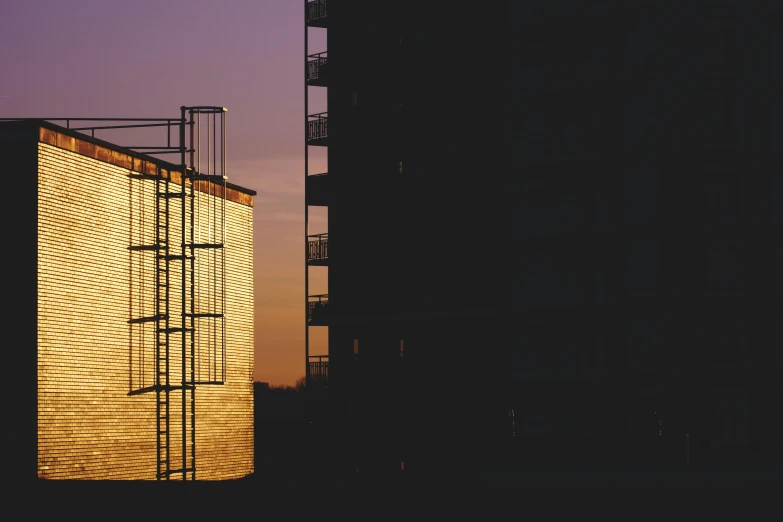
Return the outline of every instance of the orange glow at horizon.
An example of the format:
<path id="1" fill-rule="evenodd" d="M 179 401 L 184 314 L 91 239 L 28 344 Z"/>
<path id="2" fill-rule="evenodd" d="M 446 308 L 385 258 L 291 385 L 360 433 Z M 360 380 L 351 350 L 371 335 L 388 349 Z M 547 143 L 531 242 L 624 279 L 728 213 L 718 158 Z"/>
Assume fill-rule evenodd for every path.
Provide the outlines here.
<path id="1" fill-rule="evenodd" d="M 232 182 L 252 188 L 258 192 L 254 205 L 255 267 L 255 358 L 254 381 L 267 382 L 273 386 L 292 385 L 305 374 L 305 255 L 303 157 L 293 157 L 242 163 L 229 177 Z M 328 293 L 328 267 L 309 267 L 309 294 Z M 310 354 L 328 354 L 328 331 L 327 327 L 310 327 Z M 309 207 L 309 235 L 328 231 L 327 208 Z M 260 176 L 263 181 L 250 181 L 251 176 L 256 179 Z"/>

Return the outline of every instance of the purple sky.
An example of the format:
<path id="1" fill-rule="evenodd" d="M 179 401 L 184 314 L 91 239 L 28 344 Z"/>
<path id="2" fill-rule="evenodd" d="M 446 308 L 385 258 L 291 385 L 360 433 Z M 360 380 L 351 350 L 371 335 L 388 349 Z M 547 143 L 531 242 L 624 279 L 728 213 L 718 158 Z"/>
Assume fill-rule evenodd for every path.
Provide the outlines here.
<path id="1" fill-rule="evenodd" d="M 291 384 L 304 373 L 303 150 L 304 87 L 303 76 L 303 2 L 299 0 L 135 0 L 131 2 L 114 0 L 4 0 L 0 12 L 0 117 L 178 117 L 181 105 L 214 105 L 227 107 L 227 172 L 229 181 L 257 191 L 254 213 L 255 253 L 255 379 L 276 384 Z M 326 209 L 310 209 L 311 234 L 328 231 Z M 326 293 L 326 268 L 311 269 L 311 294 Z M 310 112 L 326 111 L 325 90 L 310 87 Z M 326 50 L 324 29 L 310 29 L 310 53 Z M 325 331 L 311 328 L 311 353 L 325 352 Z M 325 157 L 311 156 L 311 173 L 325 171 Z M 97 135 L 110 141 L 110 135 Z"/>

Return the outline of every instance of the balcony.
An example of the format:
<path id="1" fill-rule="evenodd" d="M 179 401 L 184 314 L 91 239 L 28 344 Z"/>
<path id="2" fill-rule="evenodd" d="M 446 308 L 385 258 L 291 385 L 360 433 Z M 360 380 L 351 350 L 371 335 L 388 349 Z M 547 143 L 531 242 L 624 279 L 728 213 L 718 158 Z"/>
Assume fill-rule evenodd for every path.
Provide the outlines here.
<path id="1" fill-rule="evenodd" d="M 326 384 L 328 381 L 329 359 L 329 355 L 312 355 L 308 357 L 308 380 L 313 382 Z"/>
<path id="2" fill-rule="evenodd" d="M 307 261 L 309 266 L 328 266 L 328 233 L 322 233 L 308 236 L 308 254 Z"/>
<path id="3" fill-rule="evenodd" d="M 313 326 L 328 326 L 329 310 L 328 294 L 308 296 L 308 325 Z"/>
<path id="4" fill-rule="evenodd" d="M 322 52 L 307 56 L 306 73 L 306 77 L 307 85 L 314 86 L 326 86 L 328 77 L 328 58 L 326 52 Z"/>
<path id="5" fill-rule="evenodd" d="M 329 179 L 326 172 L 319 174 L 314 174 L 306 177 L 306 185 L 305 189 L 306 199 L 306 204 L 313 206 L 328 206 L 331 197 L 330 194 Z"/>
<path id="6" fill-rule="evenodd" d="M 308 145 L 317 146 L 328 146 L 328 119 L 327 112 L 308 115 L 307 141 Z"/>
<path id="7" fill-rule="evenodd" d="M 327 0 L 312 0 L 307 3 L 307 26 L 314 27 L 327 28 Z"/>

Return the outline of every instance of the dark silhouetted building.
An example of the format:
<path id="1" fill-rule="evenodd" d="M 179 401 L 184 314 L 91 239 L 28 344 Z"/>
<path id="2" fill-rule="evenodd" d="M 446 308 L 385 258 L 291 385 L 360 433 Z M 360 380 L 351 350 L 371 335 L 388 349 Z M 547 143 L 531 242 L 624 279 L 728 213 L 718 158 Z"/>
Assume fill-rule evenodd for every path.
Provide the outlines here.
<path id="1" fill-rule="evenodd" d="M 598 469 L 770 469 L 779 462 L 780 421 L 774 399 L 780 395 L 780 271 L 783 267 L 779 242 L 781 184 L 778 128 L 780 76 L 774 65 L 783 25 L 780 3 L 710 2 L 557 2 L 512 2 L 511 111 L 513 202 L 515 347 L 513 351 L 513 397 L 518 461 L 523 468 Z"/>
<path id="2" fill-rule="evenodd" d="M 781 177 L 777 127 L 779 78 L 774 66 L 783 28 L 783 13 L 776 3 L 605 1 L 491 2 L 469 7 L 451 3 L 428 7 L 420 2 L 373 3 L 348 0 L 306 2 L 308 31 L 326 31 L 327 49 L 306 49 L 308 90 L 327 89 L 327 107 L 307 107 L 307 150 L 323 146 L 328 152 L 328 172 L 306 173 L 306 207 L 328 206 L 328 232 L 308 239 L 307 264 L 328 266 L 328 294 L 308 299 L 308 326 L 329 328 L 329 357 L 307 362 L 310 379 L 328 380 L 334 450 L 349 469 L 456 472 L 485 470 L 766 469 L 778 462 L 781 319 L 778 284 Z"/>
<path id="3" fill-rule="evenodd" d="M 508 252 L 510 211 L 506 201 L 507 154 L 498 120 L 502 115 L 499 60 L 485 52 L 502 45 L 499 31 L 495 40 L 487 41 L 484 29 L 473 37 L 464 29 L 471 21 L 502 24 L 503 13 L 487 9 L 480 16 L 462 8 L 413 2 L 383 3 L 331 0 L 306 2 L 309 31 L 326 31 L 327 49 L 308 49 L 306 76 L 310 91 L 327 88 L 327 107 L 308 107 L 307 139 L 309 148 L 324 147 L 328 150 L 328 172 L 306 173 L 307 206 L 328 206 L 328 230 L 310 230 L 308 245 L 308 265 L 328 265 L 328 296 L 309 297 L 309 327 L 329 327 L 329 356 L 308 361 L 310 382 L 321 380 L 327 366 L 334 450 L 343 457 L 341 464 L 347 471 L 362 473 L 472 469 L 488 449 L 483 445 L 498 422 L 497 406 L 503 406 L 499 387 L 509 366 L 500 354 L 509 341 L 499 327 L 501 314 L 510 311 L 510 280 L 502 253 Z"/>

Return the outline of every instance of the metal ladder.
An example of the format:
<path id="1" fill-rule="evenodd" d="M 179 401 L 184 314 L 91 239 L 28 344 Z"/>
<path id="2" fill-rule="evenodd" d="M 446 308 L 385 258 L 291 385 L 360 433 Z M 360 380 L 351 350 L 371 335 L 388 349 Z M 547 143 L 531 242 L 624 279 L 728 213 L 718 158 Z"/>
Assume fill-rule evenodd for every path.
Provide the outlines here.
<path id="1" fill-rule="evenodd" d="M 154 371 L 153 385 L 146 387 L 142 378 L 141 387 L 131 390 L 130 395 L 156 392 L 157 480 L 169 480 L 174 477 L 189 480 L 196 480 L 196 406 L 195 393 L 197 385 L 222 385 L 226 382 L 225 291 L 226 184 L 225 167 L 225 108 L 205 106 L 201 107 L 183 107 L 179 128 L 179 147 L 161 147 L 167 151 L 176 148 L 181 156 L 180 173 L 168 171 L 157 164 L 153 172 L 143 166 L 144 173 L 131 173 L 130 178 L 145 180 L 155 187 L 155 220 L 154 243 L 130 245 L 131 251 L 151 251 L 155 254 L 154 315 L 131 318 L 129 324 L 155 322 Z M 201 171 L 201 114 L 206 114 L 205 169 Z M 181 292 L 180 309 L 176 310 L 176 286 Z M 179 217 L 180 235 L 172 232 L 176 226 Z M 221 132 L 218 143 L 217 122 L 219 115 Z M 206 226 L 206 238 L 202 238 L 202 226 Z M 205 330 L 203 337 L 196 337 L 200 330 Z"/>
<path id="2" fill-rule="evenodd" d="M 181 250 L 172 252 L 171 237 L 171 199 L 180 201 L 183 226 L 186 221 L 186 201 L 193 198 L 192 189 L 188 194 L 188 183 L 177 184 L 172 182 L 170 173 L 165 176 L 159 167 L 156 179 L 156 245 L 158 250 L 156 258 L 156 401 L 157 423 L 157 478 L 167 480 L 176 475 L 181 475 L 183 480 L 187 480 L 189 472 L 195 480 L 195 387 L 192 376 L 188 377 L 189 358 L 186 349 L 189 344 L 193 350 L 192 338 L 194 329 L 190 318 L 190 325 L 186 316 L 183 312 L 179 326 L 172 324 L 171 303 L 172 263 L 180 263 L 182 306 L 184 312 L 188 302 L 192 302 L 193 286 L 185 283 L 188 272 L 193 273 L 193 255 L 188 255 L 185 247 L 186 227 L 182 227 Z M 182 447 L 182 463 L 178 468 L 172 470 L 171 439 L 171 409 L 172 391 L 181 390 Z M 171 379 L 172 334 L 181 334 L 181 378 L 179 384 L 174 384 Z M 191 462 L 188 466 L 187 452 L 190 432 Z M 190 430 L 188 430 L 188 411 L 190 415 Z M 187 343 L 189 334 L 191 343 Z"/>

